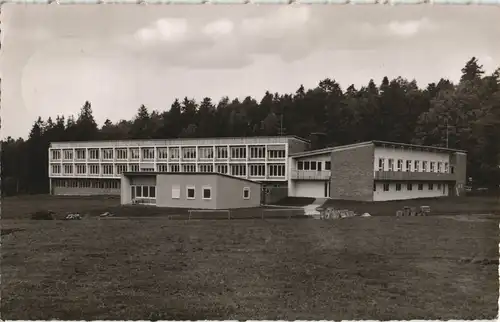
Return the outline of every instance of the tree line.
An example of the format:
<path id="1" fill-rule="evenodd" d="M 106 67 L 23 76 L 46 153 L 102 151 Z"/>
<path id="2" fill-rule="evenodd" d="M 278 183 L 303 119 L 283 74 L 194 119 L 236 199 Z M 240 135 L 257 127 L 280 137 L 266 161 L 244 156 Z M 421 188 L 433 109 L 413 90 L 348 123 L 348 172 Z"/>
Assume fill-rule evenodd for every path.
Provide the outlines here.
<path id="1" fill-rule="evenodd" d="M 306 138 L 321 138 L 314 147 L 343 145 L 372 140 L 380 140 L 455 148 L 468 151 L 468 177 L 474 178 L 472 183 L 489 187 L 497 187 L 500 183 L 500 68 L 487 76 L 478 61 L 474 56 L 463 66 L 461 78 L 456 85 L 445 78 L 419 89 L 415 80 L 409 80 L 399 77 L 390 80 L 385 76 L 379 86 L 371 79 L 366 86 L 357 89 L 353 84 L 343 91 L 335 80 L 327 78 L 319 82 L 317 87 L 306 90 L 302 85 L 293 93 L 283 94 L 266 92 L 260 102 L 250 96 L 242 100 L 224 97 L 217 102 L 208 97 L 199 102 L 190 98 L 176 99 L 166 111 L 151 111 L 144 105 L 140 106 L 134 119 L 111 122 L 108 118 L 101 127 L 93 118 L 91 103 L 86 101 L 77 117 L 60 115 L 44 120 L 40 117 L 35 121 L 27 140 L 8 138 L 2 141 L 2 195 L 12 195 L 30 193 L 48 193 L 48 148 L 50 142 L 63 141 L 76 141 L 205 137 L 226 137 L 294 135 Z"/>

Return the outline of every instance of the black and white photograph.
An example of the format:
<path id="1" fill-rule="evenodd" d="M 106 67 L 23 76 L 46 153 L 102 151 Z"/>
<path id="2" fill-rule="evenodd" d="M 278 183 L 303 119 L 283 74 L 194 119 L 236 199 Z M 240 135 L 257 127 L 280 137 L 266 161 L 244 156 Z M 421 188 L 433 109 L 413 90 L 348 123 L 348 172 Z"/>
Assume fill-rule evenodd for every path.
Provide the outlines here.
<path id="1" fill-rule="evenodd" d="M 3 3 L 0 14 L 1 44 L 0 64 L 1 90 L 1 318 L 10 320 L 493 320 L 499 312 L 500 136 L 500 10 L 499 6 L 417 5 L 177 5 L 115 4 L 97 5 L 21 4 Z"/>

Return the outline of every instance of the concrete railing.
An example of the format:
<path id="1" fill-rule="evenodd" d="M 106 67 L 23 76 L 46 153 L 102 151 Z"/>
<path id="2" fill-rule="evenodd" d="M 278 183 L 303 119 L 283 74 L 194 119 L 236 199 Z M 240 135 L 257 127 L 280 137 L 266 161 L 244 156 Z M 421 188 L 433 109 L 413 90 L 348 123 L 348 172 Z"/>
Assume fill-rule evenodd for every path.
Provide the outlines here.
<path id="1" fill-rule="evenodd" d="M 318 171 L 316 170 L 297 170 L 295 169 L 291 171 L 291 179 L 300 180 L 329 180 L 331 176 L 331 172 L 327 170 Z"/>
<path id="2" fill-rule="evenodd" d="M 374 176 L 374 180 L 383 180 L 406 181 L 455 181 L 456 179 L 454 174 L 448 173 L 427 172 L 423 172 L 385 171 L 375 171 Z"/>

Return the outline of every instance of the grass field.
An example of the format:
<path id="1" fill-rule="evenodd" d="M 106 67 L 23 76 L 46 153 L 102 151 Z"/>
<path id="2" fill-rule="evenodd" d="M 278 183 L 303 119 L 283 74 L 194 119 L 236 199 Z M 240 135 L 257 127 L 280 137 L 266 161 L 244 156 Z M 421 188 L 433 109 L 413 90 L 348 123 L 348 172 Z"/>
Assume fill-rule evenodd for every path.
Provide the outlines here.
<path id="1" fill-rule="evenodd" d="M 174 221 L 162 218 L 126 220 L 37 221 L 16 219 L 35 209 L 44 208 L 62 212 L 72 211 L 75 207 L 97 212 L 117 206 L 117 200 L 92 198 L 66 201 L 33 196 L 28 198 L 6 199 L 2 202 L 2 319 L 125 319 L 129 320 L 146 319 L 287 319 L 493 319 L 498 311 L 498 216 L 449 216 L 397 218 L 386 216 L 327 221 L 309 219 L 297 220 Z"/>

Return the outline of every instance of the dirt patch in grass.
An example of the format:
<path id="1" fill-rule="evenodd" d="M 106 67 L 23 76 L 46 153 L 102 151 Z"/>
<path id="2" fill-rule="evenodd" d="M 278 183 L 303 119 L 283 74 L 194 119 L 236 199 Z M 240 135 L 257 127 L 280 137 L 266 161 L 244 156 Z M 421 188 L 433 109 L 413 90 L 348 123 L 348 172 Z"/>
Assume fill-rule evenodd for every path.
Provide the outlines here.
<path id="1" fill-rule="evenodd" d="M 497 315 L 498 278 L 497 265 L 478 265 L 460 262 L 461 258 L 498 258 L 498 221 L 466 222 L 437 217 L 415 218 L 371 217 L 332 221 L 310 220 L 247 220 L 221 221 L 116 220 L 48 221 L 2 220 L 2 229 L 26 229 L 9 236 L 2 244 L 2 319 L 114 319 L 192 319 L 336 319 L 491 319 Z"/>
<path id="2" fill-rule="evenodd" d="M 302 207 L 311 204 L 315 201 L 315 198 L 303 197 L 287 197 L 280 200 L 276 203 L 276 205 L 287 206 L 291 206 Z"/>

